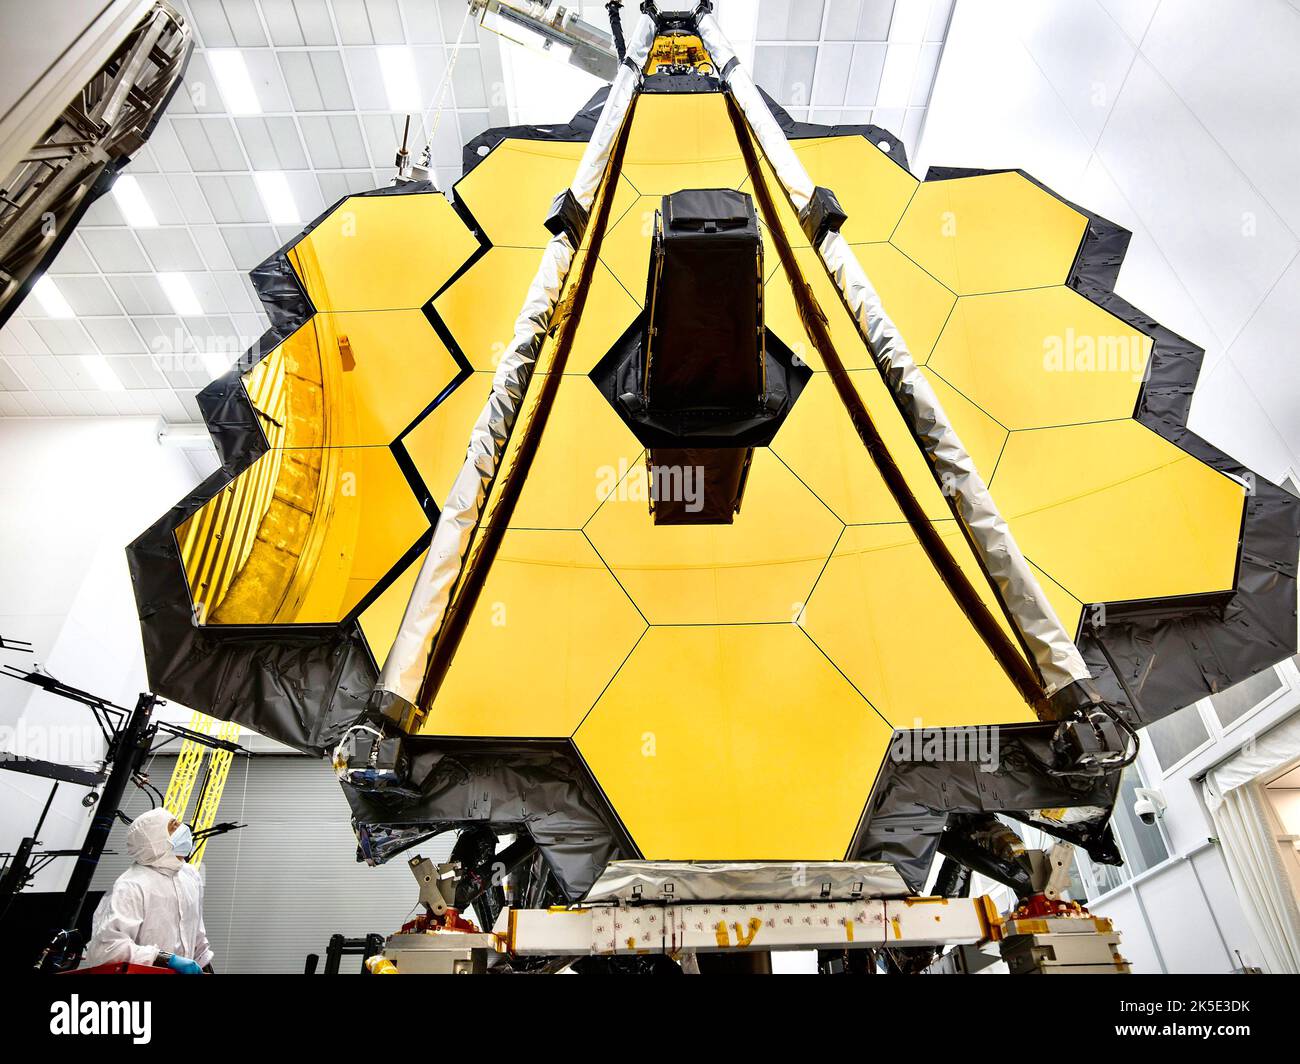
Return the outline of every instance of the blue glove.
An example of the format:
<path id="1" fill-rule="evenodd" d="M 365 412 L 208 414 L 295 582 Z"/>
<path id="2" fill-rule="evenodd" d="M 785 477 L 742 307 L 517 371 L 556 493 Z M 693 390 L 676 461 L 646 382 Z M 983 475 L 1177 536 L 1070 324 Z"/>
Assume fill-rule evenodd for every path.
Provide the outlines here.
<path id="1" fill-rule="evenodd" d="M 167 967 L 183 975 L 194 975 L 203 974 L 200 966 L 192 959 L 177 955 L 172 955 L 167 963 Z"/>

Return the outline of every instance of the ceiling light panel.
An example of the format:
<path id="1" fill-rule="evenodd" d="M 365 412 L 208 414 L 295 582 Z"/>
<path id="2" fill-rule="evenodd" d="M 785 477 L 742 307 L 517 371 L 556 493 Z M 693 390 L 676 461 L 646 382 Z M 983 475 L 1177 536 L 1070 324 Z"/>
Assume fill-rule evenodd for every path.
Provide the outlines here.
<path id="1" fill-rule="evenodd" d="M 243 53 L 235 49 L 217 49 L 207 52 L 209 62 L 227 111 L 233 115 L 261 114 L 262 107 L 253 85 Z"/>
<path id="2" fill-rule="evenodd" d="M 163 272 L 158 274 L 158 280 L 175 313 L 183 317 L 202 315 L 203 309 L 188 278 L 184 274 L 177 272 Z"/>
<path id="3" fill-rule="evenodd" d="M 113 195 L 128 225 L 134 228 L 155 228 L 158 222 L 153 210 L 145 196 L 136 177 L 127 174 L 119 177 L 113 187 Z"/>
<path id="4" fill-rule="evenodd" d="M 300 223 L 302 218 L 284 173 L 279 171 L 260 171 L 253 174 L 254 181 L 270 222 L 275 225 Z"/>
<path id="5" fill-rule="evenodd" d="M 73 310 L 54 280 L 47 275 L 37 280 L 32 290 L 39 304 L 45 315 L 52 318 L 65 319 L 74 317 Z"/>

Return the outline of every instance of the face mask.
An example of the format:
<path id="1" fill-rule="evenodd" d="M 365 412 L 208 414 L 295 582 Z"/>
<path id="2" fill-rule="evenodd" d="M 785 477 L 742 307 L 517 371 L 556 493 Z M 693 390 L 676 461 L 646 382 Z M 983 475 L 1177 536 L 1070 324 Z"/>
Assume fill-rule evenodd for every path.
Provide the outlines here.
<path id="1" fill-rule="evenodd" d="M 194 842 L 191 830 L 187 825 L 182 824 L 169 836 L 171 844 L 172 851 L 177 857 L 186 858 L 194 852 Z"/>

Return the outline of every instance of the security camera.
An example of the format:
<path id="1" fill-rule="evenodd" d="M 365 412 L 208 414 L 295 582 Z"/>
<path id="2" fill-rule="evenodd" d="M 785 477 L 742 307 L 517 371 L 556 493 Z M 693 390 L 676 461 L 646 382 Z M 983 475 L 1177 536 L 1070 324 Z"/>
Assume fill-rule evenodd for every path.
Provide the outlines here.
<path id="1" fill-rule="evenodd" d="M 1150 826 L 1162 817 L 1167 806 L 1166 800 L 1159 790 L 1140 788 L 1135 791 L 1134 811 L 1143 824 Z"/>

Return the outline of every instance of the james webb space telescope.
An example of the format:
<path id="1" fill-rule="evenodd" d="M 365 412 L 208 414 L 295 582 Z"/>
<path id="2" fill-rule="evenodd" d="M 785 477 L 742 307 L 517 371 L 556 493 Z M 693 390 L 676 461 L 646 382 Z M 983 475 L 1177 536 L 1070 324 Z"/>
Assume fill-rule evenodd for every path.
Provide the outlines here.
<path id="1" fill-rule="evenodd" d="M 689 883 L 696 899 L 771 898 L 788 862 L 822 862 L 858 883 L 896 894 L 923 888 L 937 851 L 946 857 L 935 891 L 959 894 L 972 867 L 1029 890 L 1025 864 L 995 817 L 1024 821 L 1112 863 L 1120 857 L 1107 825 L 1121 771 L 1136 756 L 1136 730 L 1295 652 L 1297 501 L 1186 429 L 1201 352 L 1113 294 L 1129 234 L 1017 173 L 935 169 L 916 179 L 895 136 L 877 127 L 797 123 L 753 84 L 708 9 L 663 14 L 646 4 L 608 86 L 567 124 L 489 130 L 465 146 L 463 175 L 447 197 L 417 179 L 343 199 L 251 274 L 273 324 L 264 341 L 199 396 L 223 467 L 129 548 L 151 679 L 158 693 L 335 760 L 365 861 L 382 862 L 439 832 L 459 830 L 456 857 L 468 873 L 453 901 L 501 906 L 501 884 L 475 886 L 477 871 L 505 862 L 515 908 L 616 897 L 629 874 L 650 893 Z"/>

